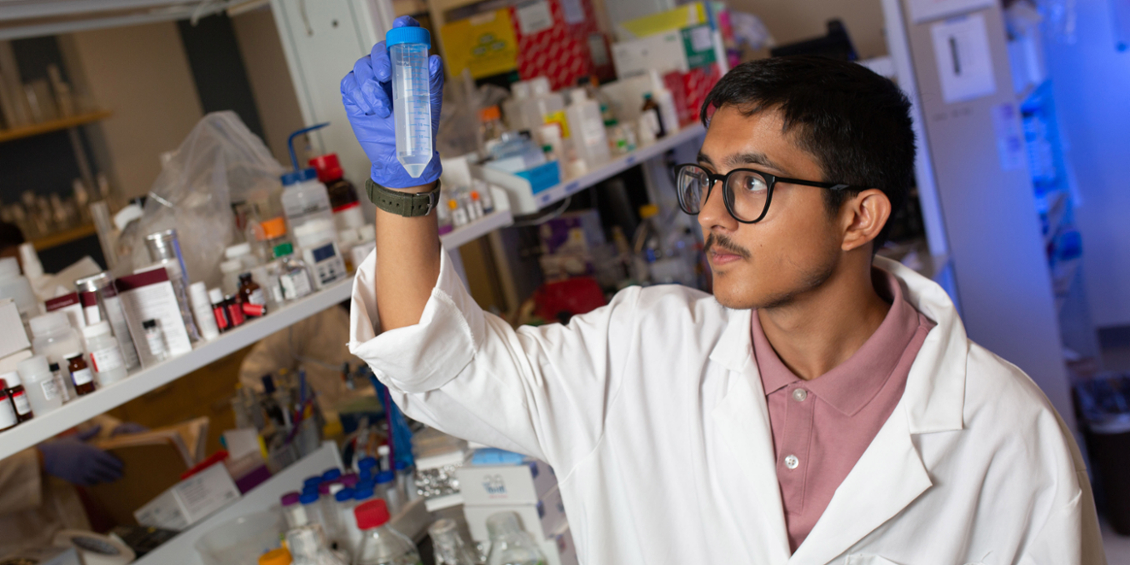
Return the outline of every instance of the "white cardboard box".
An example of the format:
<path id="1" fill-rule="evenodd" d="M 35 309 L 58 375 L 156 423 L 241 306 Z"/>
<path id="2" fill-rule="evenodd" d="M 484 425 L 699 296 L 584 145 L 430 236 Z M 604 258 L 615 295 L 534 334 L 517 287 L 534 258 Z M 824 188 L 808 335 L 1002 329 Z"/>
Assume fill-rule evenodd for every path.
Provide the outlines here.
<path id="1" fill-rule="evenodd" d="M 30 347 L 27 334 L 14 301 L 10 298 L 0 299 L 0 357 L 5 357 L 16 352 Z"/>
<path id="2" fill-rule="evenodd" d="M 182 531 L 240 498 L 240 493 L 223 464 L 215 464 L 175 485 L 133 513 L 140 525 Z"/>
<path id="3" fill-rule="evenodd" d="M 657 70 L 661 76 L 674 71 L 687 72 L 690 68 L 681 31 L 674 30 L 645 37 L 641 39 L 614 43 L 612 47 L 613 60 L 618 78 L 623 79 L 642 74 L 646 74 L 651 70 Z"/>
<path id="4" fill-rule="evenodd" d="M 540 501 L 535 504 L 504 506 L 490 505 L 482 506 L 464 504 L 464 513 L 472 538 L 476 541 L 489 541 L 489 536 L 486 524 L 488 518 L 496 513 L 509 511 L 517 513 L 524 529 L 533 534 L 536 539 L 545 539 L 556 534 L 567 522 L 559 490 L 555 487 Z"/>
<path id="5" fill-rule="evenodd" d="M 465 465 L 456 472 L 465 505 L 492 505 L 501 506 L 534 505 L 557 486 L 557 480 L 551 468 L 544 461 L 530 460 L 520 465 L 492 466 Z"/>

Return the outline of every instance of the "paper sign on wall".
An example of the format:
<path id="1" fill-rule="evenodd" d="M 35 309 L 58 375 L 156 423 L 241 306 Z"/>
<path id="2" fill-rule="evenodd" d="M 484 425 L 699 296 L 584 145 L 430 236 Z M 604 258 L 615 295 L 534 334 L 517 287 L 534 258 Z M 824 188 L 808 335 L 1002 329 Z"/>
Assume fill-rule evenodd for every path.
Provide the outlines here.
<path id="1" fill-rule="evenodd" d="M 944 103 L 963 102 L 996 93 L 995 78 L 985 19 L 981 13 L 936 23 L 931 28 L 936 62 Z"/>
<path id="2" fill-rule="evenodd" d="M 911 18 L 914 23 L 921 23 L 940 18 L 969 12 L 993 6 L 997 0 L 908 0 Z"/>

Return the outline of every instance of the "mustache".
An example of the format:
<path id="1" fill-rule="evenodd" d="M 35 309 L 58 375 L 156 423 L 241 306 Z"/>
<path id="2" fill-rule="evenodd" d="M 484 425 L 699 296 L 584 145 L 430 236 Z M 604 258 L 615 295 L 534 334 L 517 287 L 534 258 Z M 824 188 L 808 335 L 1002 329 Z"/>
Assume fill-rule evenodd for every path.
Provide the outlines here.
<path id="1" fill-rule="evenodd" d="M 704 247 L 704 253 L 708 253 L 716 246 L 720 249 L 747 259 L 751 258 L 749 251 L 739 246 L 726 236 L 711 234 L 707 238 Z"/>

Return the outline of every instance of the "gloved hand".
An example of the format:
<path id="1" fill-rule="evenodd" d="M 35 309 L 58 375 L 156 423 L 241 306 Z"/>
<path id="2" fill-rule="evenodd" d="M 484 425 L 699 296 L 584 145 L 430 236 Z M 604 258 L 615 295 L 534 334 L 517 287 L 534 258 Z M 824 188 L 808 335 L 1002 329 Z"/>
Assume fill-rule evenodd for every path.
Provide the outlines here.
<path id="1" fill-rule="evenodd" d="M 43 443 L 37 446 L 42 456 L 44 472 L 76 485 L 89 486 L 100 483 L 117 481 L 122 475 L 122 463 L 114 456 L 84 442 L 98 433 L 100 426 L 96 426 L 92 430 L 77 436 L 63 438 Z"/>
<path id="2" fill-rule="evenodd" d="M 362 57 L 341 82 L 342 99 L 349 120 L 356 137 L 372 163 L 371 178 L 375 183 L 388 188 L 407 188 L 429 184 L 438 179 L 442 171 L 439 155 L 435 148 L 435 139 L 439 127 L 444 79 L 442 61 L 434 54 L 429 59 L 431 121 L 433 142 L 433 156 L 419 178 L 411 177 L 397 159 L 396 150 L 395 118 L 392 114 L 392 67 L 385 43 L 381 41 L 374 46 L 369 56 Z M 418 22 L 409 16 L 401 16 L 394 21 L 393 27 L 419 26 Z"/>
<path id="3" fill-rule="evenodd" d="M 117 425 L 111 432 L 111 437 L 116 437 L 120 435 L 134 434 L 149 431 L 148 428 L 140 424 L 133 422 L 125 422 Z"/>

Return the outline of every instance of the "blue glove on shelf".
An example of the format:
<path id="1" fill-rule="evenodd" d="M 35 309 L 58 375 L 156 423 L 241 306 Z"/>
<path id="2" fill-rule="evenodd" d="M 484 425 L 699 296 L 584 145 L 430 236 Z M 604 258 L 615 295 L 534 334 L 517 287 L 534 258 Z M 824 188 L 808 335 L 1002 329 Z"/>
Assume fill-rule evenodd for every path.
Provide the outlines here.
<path id="1" fill-rule="evenodd" d="M 76 437 L 69 437 L 43 443 L 37 446 L 43 458 L 44 472 L 50 475 L 79 486 L 90 486 L 95 484 L 116 481 L 122 477 L 122 462 L 112 455 L 94 446 L 87 444 L 84 440 L 97 433 L 98 429 L 94 428 L 94 434 L 87 433 Z"/>
<path id="2" fill-rule="evenodd" d="M 438 132 L 443 94 L 444 74 L 441 59 L 436 55 L 430 56 L 428 62 L 433 148 L 433 157 L 419 178 L 411 177 L 397 159 L 395 123 L 392 101 L 392 67 L 385 43 L 381 41 L 374 46 L 370 55 L 361 58 L 341 82 L 342 99 L 349 120 L 356 137 L 372 163 L 371 178 L 375 183 L 388 188 L 406 188 L 430 184 L 438 179 L 442 171 L 438 152 L 435 148 L 435 139 Z M 412 17 L 402 16 L 394 20 L 393 27 L 420 26 Z"/>

